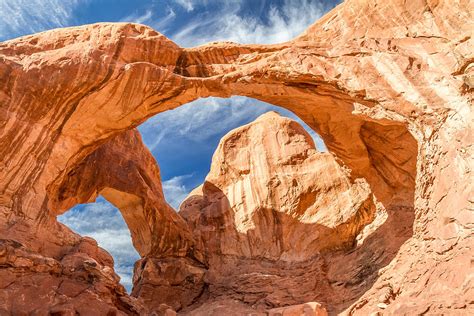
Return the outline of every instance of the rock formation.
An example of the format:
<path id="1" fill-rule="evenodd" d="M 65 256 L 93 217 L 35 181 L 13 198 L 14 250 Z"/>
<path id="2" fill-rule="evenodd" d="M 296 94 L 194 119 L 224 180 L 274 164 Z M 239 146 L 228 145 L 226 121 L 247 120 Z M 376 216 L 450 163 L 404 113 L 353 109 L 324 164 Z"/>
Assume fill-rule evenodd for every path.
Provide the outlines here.
<path id="1" fill-rule="evenodd" d="M 204 184 L 193 190 L 181 206 L 179 214 L 188 222 L 193 233 L 205 244 L 200 247 L 210 256 L 218 256 L 217 260 L 222 260 L 222 256 L 233 256 L 258 259 L 290 261 L 305 261 L 326 250 L 351 248 L 355 238 L 363 228 L 373 220 L 375 213 L 375 206 L 369 186 L 363 179 L 357 179 L 352 183 L 330 153 L 317 153 L 312 137 L 296 122 L 269 111 L 250 124 L 229 132 L 220 142 L 212 160 L 211 167 Z"/>
<path id="2" fill-rule="evenodd" d="M 134 244 L 144 257 L 136 266 L 137 292 L 147 272 L 156 273 L 155 267 L 170 261 L 169 267 L 188 266 L 180 271 L 190 287 L 173 295 L 193 298 L 192 291 L 204 281 L 199 276 L 207 261 L 183 219 L 173 214 L 163 200 L 156 167 L 148 166 L 145 177 L 139 161 L 127 156 L 113 160 L 115 171 L 126 165 L 127 175 L 106 171 L 98 172 L 98 179 L 73 179 L 75 174 L 89 175 L 101 170 L 99 149 L 155 114 L 176 107 L 200 97 L 243 95 L 290 109 L 322 136 L 330 152 L 349 174 L 351 186 L 358 186 L 357 179 L 365 179 L 383 216 L 361 230 L 358 244 L 349 250 L 343 248 L 324 256 L 322 270 L 328 289 L 319 301 L 331 313 L 365 314 L 375 311 L 391 314 L 470 314 L 473 308 L 472 253 L 473 137 L 472 108 L 474 3 L 467 0 L 364 1 L 348 0 L 327 14 L 292 41 L 277 45 L 240 45 L 232 43 L 216 43 L 188 49 L 181 48 L 162 35 L 143 25 L 120 23 L 91 25 L 50 31 L 0 43 L 0 237 L 2 241 L 1 259 L 0 309 L 24 313 L 69 304 L 63 314 L 89 307 L 82 302 L 98 302 L 113 313 L 147 313 L 150 304 L 166 312 L 166 307 L 153 297 L 135 299 L 125 294 L 110 269 L 111 261 L 97 246 L 75 234 L 56 221 L 56 216 L 78 201 L 88 201 L 101 191 L 120 207 L 133 234 Z M 72 281 L 74 291 L 57 290 Z M 132 177 L 133 185 L 122 184 L 123 177 Z M 298 291 L 301 282 L 287 284 Z M 209 188 L 203 187 L 203 195 L 209 194 Z M 231 304 L 246 304 L 245 299 Z M 91 170 L 87 162 L 97 164 Z"/>
<path id="3" fill-rule="evenodd" d="M 203 185 L 194 190 L 181 205 L 179 214 L 188 222 L 203 253 L 208 270 L 206 274 L 207 295 L 213 297 L 230 297 L 264 309 L 282 305 L 295 304 L 323 298 L 331 289 L 325 277 L 323 254 L 354 248 L 356 235 L 375 218 L 376 207 L 368 184 L 362 179 L 356 179 L 352 184 L 347 175 L 330 153 L 318 153 L 311 137 L 297 122 L 270 112 L 261 116 L 254 122 L 229 132 L 220 142 L 212 160 L 211 169 Z"/>
<path id="4" fill-rule="evenodd" d="M 57 187 L 50 188 L 49 203 L 49 208 L 59 214 L 78 204 L 95 200 L 99 194 L 103 196 L 120 210 L 130 230 L 135 247 L 141 256 L 159 254 L 163 256 L 178 256 L 186 254 L 193 244 L 192 238 L 186 224 L 165 201 L 161 185 L 160 172 L 155 159 L 142 142 L 138 131 L 132 130 L 123 132 L 101 146 L 88 156 L 65 176 Z"/>
<path id="5" fill-rule="evenodd" d="M 0 243 L 0 315 L 28 315 L 33 313 L 39 315 L 110 315 L 140 315 L 147 311 L 140 303 L 127 295 L 124 288 L 119 283 L 119 278 L 113 270 L 113 259 L 107 252 L 99 248 L 94 240 L 86 237 L 81 239 L 73 249 L 58 258 L 47 257 L 32 251 L 14 240 L 2 239 Z M 70 230 L 68 234 L 74 234 Z"/>

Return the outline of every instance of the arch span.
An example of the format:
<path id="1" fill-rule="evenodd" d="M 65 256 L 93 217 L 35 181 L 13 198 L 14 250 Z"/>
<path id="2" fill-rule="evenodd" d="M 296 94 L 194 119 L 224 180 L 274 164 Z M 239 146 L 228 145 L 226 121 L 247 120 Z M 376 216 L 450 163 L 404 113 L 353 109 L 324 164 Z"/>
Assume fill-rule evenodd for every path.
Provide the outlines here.
<path id="1" fill-rule="evenodd" d="M 291 44 L 264 46 L 244 46 L 233 44 L 216 44 L 188 50 L 181 49 L 163 36 L 144 26 L 129 24 L 96 24 L 89 26 L 66 30 L 61 42 L 53 36 L 41 42 L 45 51 L 50 51 L 51 41 L 55 41 L 54 51 L 58 60 L 68 60 L 68 63 L 51 63 L 40 70 L 32 59 L 24 59 L 25 66 L 16 79 L 19 84 L 9 94 L 8 104 L 12 105 L 8 113 L 18 112 L 20 116 L 8 117 L 15 128 L 7 130 L 4 141 L 20 138 L 25 147 L 5 152 L 4 158 L 22 161 L 4 177 L 4 195 L 11 198 L 13 208 L 32 217 L 42 217 L 47 210 L 46 189 L 53 191 L 60 178 L 108 139 L 120 132 L 135 127 L 152 115 L 173 108 L 201 97 L 243 95 L 287 108 L 299 116 L 324 139 L 330 151 L 340 158 L 356 176 L 364 176 L 384 193 L 393 191 L 370 166 L 378 162 L 362 140 L 361 127 L 365 121 L 377 121 L 380 126 L 389 126 L 400 133 L 407 128 L 407 122 L 384 117 L 384 110 L 376 107 L 377 101 L 366 95 L 363 90 L 353 91 L 347 89 L 343 80 L 336 78 L 335 69 L 338 62 L 345 63 L 354 56 L 342 56 L 333 63 L 333 74 L 320 69 L 328 61 L 316 53 L 327 47 L 300 45 L 298 40 Z M 414 166 L 416 146 L 411 140 L 405 148 L 400 148 L 398 154 L 405 156 Z M 22 122 L 35 122 L 36 133 L 14 133 L 25 128 Z M 19 51 L 27 49 L 30 44 L 27 36 L 14 44 Z M 46 112 L 34 101 L 47 95 L 49 107 Z M 76 51 L 77 43 L 90 43 L 90 50 Z M 25 96 L 21 92 L 27 87 L 41 87 Z M 413 191 L 414 169 L 411 182 L 397 183 L 401 187 L 409 186 Z M 296 67 L 305 60 L 309 63 L 304 72 Z M 24 155 L 30 141 L 37 145 L 30 149 L 30 155 Z M 19 193 L 34 188 L 38 194 L 32 195 Z M 26 212 L 28 204 L 44 205 Z M 14 59 L 3 66 L 13 69 Z M 44 53 L 31 51 L 35 58 Z M 77 76 L 79 81 L 67 80 L 72 76 Z M 289 61 L 296 62 L 294 66 L 286 65 Z M 68 58 L 74 52 L 78 58 Z M 365 125 L 366 131 L 375 125 Z M 355 108 L 363 110 L 354 115 Z M 309 61 L 308 54 L 316 56 Z M 8 51 L 8 41 L 3 51 Z M 62 93 L 55 92 L 60 86 Z"/>
<path id="2" fill-rule="evenodd" d="M 51 198 L 49 202 L 53 210 L 61 213 L 69 209 L 74 205 L 95 200 L 99 194 L 119 209 L 130 230 L 134 246 L 142 257 L 149 255 L 166 256 L 177 254 L 185 255 L 188 248 L 192 246 L 192 237 L 186 224 L 165 201 L 161 185 L 160 172 L 154 158 L 142 142 L 138 131 L 132 130 L 123 132 L 101 146 L 88 156 L 82 162 L 69 172 L 60 185 L 57 193 Z"/>
<path id="3" fill-rule="evenodd" d="M 239 45 L 231 43 L 216 43 L 190 49 L 183 49 L 148 27 L 134 24 L 99 24 L 53 31 L 0 43 L 0 129 L 0 190 L 1 228 L 3 239 L 15 238 L 34 251 L 59 258 L 78 241 L 78 237 L 61 238 L 61 234 L 71 236 L 55 222 L 55 216 L 64 209 L 60 204 L 71 200 L 59 198 L 65 184 L 73 193 L 78 184 L 68 182 L 69 173 L 81 169 L 81 163 L 120 134 L 132 129 L 151 116 L 201 97 L 243 95 L 290 109 L 322 136 L 329 150 L 350 170 L 353 177 L 365 177 L 378 200 L 395 216 L 402 209 L 415 209 L 414 235 L 390 256 L 392 272 L 386 271 L 377 280 L 380 286 L 364 294 L 366 298 L 352 308 L 356 310 L 373 307 L 384 283 L 397 284 L 392 296 L 399 304 L 392 305 L 394 313 L 422 313 L 427 308 L 418 302 L 427 299 L 441 311 L 449 300 L 453 306 L 465 306 L 467 294 L 460 289 L 468 273 L 445 277 L 443 273 L 452 263 L 468 272 L 469 200 L 472 188 L 469 176 L 472 154 L 471 91 L 467 83 L 472 76 L 471 26 L 472 10 L 464 10 L 469 4 L 446 1 L 414 1 L 408 11 L 401 0 L 392 0 L 388 6 L 385 1 L 346 1 L 321 19 L 295 40 L 278 45 Z M 111 198 L 136 193 L 98 185 Z M 147 227 L 137 229 L 137 238 L 148 238 Z M 442 280 L 422 279 L 427 269 Z M 362 267 L 355 278 L 362 280 L 366 273 L 376 275 Z M 424 260 L 411 254 L 426 249 Z M 395 233 L 403 238 L 410 228 Z M 421 288 L 405 284 L 419 283 Z M 41 245 L 31 235 L 43 240 Z M 180 245 L 172 251 L 182 251 Z"/>

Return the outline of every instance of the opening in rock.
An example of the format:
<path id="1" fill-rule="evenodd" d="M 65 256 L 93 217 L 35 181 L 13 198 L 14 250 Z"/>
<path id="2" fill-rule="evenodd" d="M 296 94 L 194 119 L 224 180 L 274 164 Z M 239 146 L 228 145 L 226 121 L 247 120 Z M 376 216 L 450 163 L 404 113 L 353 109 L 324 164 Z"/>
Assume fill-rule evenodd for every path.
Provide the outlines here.
<path id="1" fill-rule="evenodd" d="M 1 285 L 4 300 L 0 310 L 17 314 L 115 314 L 119 311 L 149 315 L 165 303 L 177 310 L 201 309 L 203 315 L 226 306 L 216 300 L 225 297 L 247 308 L 246 315 L 276 307 L 317 301 L 334 314 L 446 314 L 467 312 L 472 298 L 469 283 L 471 238 L 469 232 L 472 142 L 469 110 L 472 98 L 464 84 L 472 78 L 471 31 L 472 17 L 462 1 L 390 1 L 345 1 L 293 40 L 277 45 L 241 45 L 225 42 L 184 49 L 145 25 L 103 23 L 48 32 L 1 43 L 0 145 Z M 300 278 L 281 278 L 280 259 L 294 259 L 296 250 L 318 248 L 319 240 L 303 248 L 302 241 L 316 231 L 327 237 L 334 232 L 326 222 L 319 226 L 295 212 L 275 216 L 279 209 L 268 205 L 251 181 L 252 172 L 233 145 L 244 139 L 235 136 L 226 138 L 220 159 L 212 175 L 186 204 L 186 219 L 164 202 L 160 176 L 153 157 L 144 146 L 135 128 L 152 116 L 203 97 L 226 97 L 242 95 L 290 109 L 323 137 L 328 149 L 347 172 L 346 188 L 371 186 L 374 198 L 369 208 L 376 205 L 376 225 L 366 225 L 357 241 L 317 252 L 304 266 L 289 260 L 283 270 L 300 272 Z M 99 250 L 90 238 L 81 238 L 56 222 L 56 217 L 75 205 L 94 200 L 100 194 L 119 208 L 130 231 L 132 241 L 141 257 L 136 266 L 134 295 L 145 304 L 126 295 L 117 283 L 110 256 Z M 331 190 L 298 191 L 298 178 L 269 178 L 263 184 L 287 189 L 288 194 L 278 194 L 289 206 L 303 209 Z M 285 168 L 310 156 L 307 151 L 278 162 Z M 304 229 L 289 230 L 275 229 L 288 222 Z M 248 207 L 250 198 L 260 215 L 256 221 Z M 331 189 L 333 177 L 316 176 L 314 181 L 327 180 Z M 293 245 L 283 238 L 300 232 Z M 321 200 L 337 203 L 340 196 Z M 299 23 L 302 9 L 294 10 Z M 269 233 L 266 239 L 261 242 L 261 233 Z M 300 168 L 310 174 L 315 168 Z M 141 305 L 147 310 L 136 312 Z"/>
<path id="2" fill-rule="evenodd" d="M 328 151 L 320 136 L 292 112 L 281 107 L 246 97 L 235 96 L 227 99 L 213 97 L 200 99 L 172 110 L 161 113 L 151 118 L 138 127 L 144 142 L 157 160 L 160 167 L 163 188 L 167 202 L 177 209 L 182 201 L 192 189 L 201 184 L 209 171 L 212 157 L 221 138 L 231 130 L 253 121 L 262 114 L 271 111 L 277 112 L 281 115 L 295 120 L 302 125 L 312 137 L 319 151 Z"/>
<path id="3" fill-rule="evenodd" d="M 142 258 L 135 265 L 133 295 L 141 298 L 152 309 L 164 302 L 177 310 L 194 309 L 205 303 L 206 297 L 221 296 L 236 300 L 241 293 L 247 293 L 245 304 L 279 307 L 284 297 L 286 306 L 314 300 L 325 304 L 331 312 L 344 310 L 376 282 L 377 271 L 389 263 L 400 247 L 412 234 L 414 173 L 417 150 L 416 142 L 403 124 L 366 120 L 351 113 L 353 108 L 348 102 L 341 106 L 301 98 L 293 103 L 290 97 L 279 97 L 277 104 L 293 109 L 326 137 L 329 150 L 347 163 L 352 172 L 346 171 L 343 163 L 327 152 L 323 169 L 304 165 L 313 156 L 305 149 L 277 158 L 277 164 L 297 167 L 285 171 L 279 176 L 262 177 L 261 189 L 250 180 L 256 169 L 236 167 L 223 154 L 217 162 L 224 178 L 233 179 L 230 183 L 220 181 L 215 168 L 209 169 L 211 157 L 217 144 L 228 131 L 252 121 L 261 114 L 272 110 L 299 120 L 291 112 L 263 102 L 244 97 L 233 97 L 229 99 L 206 98 L 154 116 L 138 128 L 143 136 L 133 129 L 111 137 L 71 170 L 59 188 L 55 202 L 59 207 L 89 200 L 95 194 L 101 194 L 119 208 L 131 232 L 133 243 Z M 282 131 L 282 138 L 261 153 L 266 155 L 296 140 L 291 140 L 294 135 L 303 137 L 295 143 L 305 145 L 304 137 L 313 138 L 321 151 L 326 151 L 326 146 L 313 130 L 300 121 L 305 128 L 273 126 L 269 134 L 274 136 Z M 264 278 L 259 281 L 273 289 L 273 294 L 263 288 L 258 295 L 253 294 L 253 281 L 235 273 L 236 265 L 245 270 L 245 275 Z M 317 289 L 302 287 L 290 296 L 285 294 L 297 275 L 302 276 L 301 283 L 308 278 L 320 285 Z M 239 151 L 260 155 L 258 149 L 232 140 L 229 146 L 234 147 L 233 159 L 239 159 Z M 317 105 L 326 111 L 328 107 L 337 113 L 334 117 L 312 111 Z M 184 197 L 189 196 L 178 214 L 164 200 L 163 189 L 170 204 L 177 209 Z M 261 129 L 250 137 L 258 145 L 263 134 Z M 210 272 L 214 278 L 209 285 L 204 276 Z M 268 275 L 278 277 L 267 285 Z M 298 174 L 312 179 L 299 181 Z M 241 184 L 232 188 L 234 179 Z M 155 160 L 160 163 L 161 176 Z M 284 204 L 272 204 L 276 199 Z M 284 276 L 274 271 L 286 271 Z M 399 147 L 400 140 L 407 146 Z M 249 213 L 248 205 L 255 207 Z"/>
<path id="4" fill-rule="evenodd" d="M 368 100 L 356 99 L 326 82 L 324 88 L 332 93 L 319 93 L 303 79 L 298 78 L 284 86 L 284 93 L 279 92 L 279 83 L 272 88 L 268 86 L 257 96 L 260 101 L 243 97 L 201 99 L 180 107 L 176 104 L 161 109 L 161 114 L 141 126 L 142 137 L 136 129 L 125 129 L 102 139 L 50 187 L 49 205 L 59 213 L 78 203 L 85 203 L 100 194 L 119 208 L 130 231 L 133 243 L 141 257 L 135 266 L 133 296 L 139 297 L 152 309 L 165 302 L 177 310 L 198 307 L 206 297 L 221 296 L 239 300 L 241 293 L 248 293 L 244 303 L 268 308 L 314 301 L 324 303 L 331 312 L 343 311 L 362 296 L 378 279 L 376 273 L 394 258 L 402 244 L 412 236 L 414 188 L 418 145 L 403 122 L 368 117 L 374 106 Z M 295 143 L 305 145 L 311 136 L 300 127 L 280 130 L 278 125 L 269 133 L 274 136 L 283 130 L 283 138 L 262 151 L 237 140 L 227 139 L 231 160 L 227 159 L 224 150 L 216 170 L 211 167 L 211 178 L 206 177 L 215 146 L 226 132 L 276 108 L 268 103 L 290 109 L 325 139 L 331 167 L 325 172 L 302 163 L 313 156 L 309 147 L 297 152 L 290 149 L 284 157 L 276 157 L 275 163 L 285 172 L 276 177 L 268 174 L 260 179 L 251 179 L 256 169 L 241 167 L 240 151 L 253 154 L 278 152 L 282 145 L 291 144 L 294 135 L 302 137 Z M 287 285 L 301 271 L 311 271 L 310 279 L 321 286 L 316 289 Z M 246 267 L 246 275 L 260 274 L 265 287 L 257 295 L 253 294 L 254 282 L 234 273 L 236 267 Z M 169 202 L 176 208 L 189 191 L 200 184 L 186 202 L 186 212 L 177 213 L 164 201 L 163 187 L 167 192 Z M 257 145 L 264 135 L 257 132 L 248 137 Z M 296 292 L 289 296 L 284 293 L 296 287 L 306 295 Z M 275 271 L 288 271 L 283 280 Z M 223 95 L 217 87 L 213 87 L 217 92 L 204 95 Z M 261 163 L 258 172 L 267 168 L 266 161 Z M 301 181 L 296 175 L 313 178 Z M 267 284 L 267 275 L 273 275 L 274 279 Z M 214 276 L 212 281 L 205 278 L 208 273 Z M 276 109 L 293 118 L 288 111 Z M 161 165 L 161 176 L 155 157 Z M 281 215 L 281 205 L 287 207 Z M 110 115 L 104 106 L 101 111 Z"/>
<path id="5" fill-rule="evenodd" d="M 121 279 L 121 284 L 130 292 L 132 288 L 133 267 L 135 263 L 140 257 L 133 246 L 129 230 L 119 210 L 114 206 L 102 197 L 99 197 L 95 203 L 81 204 L 75 206 L 64 214 L 58 216 L 58 220 L 80 235 L 91 237 L 97 241 L 99 246 L 107 250 L 114 257 L 114 269 Z"/>
<path id="6" fill-rule="evenodd" d="M 231 130 L 253 121 L 263 113 L 274 111 L 299 122 L 311 136 L 319 151 L 327 151 L 325 144 L 319 136 L 293 113 L 283 108 L 246 97 L 232 97 L 228 99 L 218 98 L 203 98 L 169 111 L 158 114 L 142 124 L 139 128 L 143 142 L 149 149 L 160 166 L 162 185 L 167 202 L 177 210 L 190 191 L 202 183 L 209 171 L 212 157 L 221 138 Z M 136 157 L 137 161 L 144 158 L 139 154 L 146 148 L 130 146 L 127 141 L 118 141 L 107 150 L 99 150 L 90 156 L 73 172 L 63 193 L 65 197 L 72 192 L 81 193 L 86 200 L 89 194 L 102 193 L 120 209 L 118 209 L 101 196 L 93 203 L 77 205 L 57 218 L 80 235 L 92 237 L 97 240 L 100 246 L 109 251 L 115 261 L 115 269 L 121 278 L 121 282 L 130 293 L 132 286 L 133 265 L 140 257 L 133 245 L 127 222 L 135 234 L 135 245 L 140 245 L 142 253 L 146 254 L 150 245 L 143 245 L 143 240 L 151 240 L 150 232 L 134 226 L 142 215 L 136 215 L 145 211 L 138 193 L 144 190 L 131 179 L 146 177 L 145 172 L 149 172 L 149 167 L 154 165 L 152 157 L 148 155 L 138 168 L 127 169 L 125 165 L 131 163 L 126 157 Z M 119 177 L 115 181 L 114 189 L 109 188 L 110 177 Z M 159 186 L 159 177 L 147 181 L 155 181 Z M 90 183 L 85 184 L 82 177 L 87 178 Z M 136 196 L 128 194 L 133 192 Z M 120 212 L 125 216 L 124 220 Z"/>
<path id="7" fill-rule="evenodd" d="M 342 183 L 347 183 L 347 187 L 336 184 L 300 193 L 296 199 L 289 198 L 291 206 L 286 214 L 279 214 L 278 205 L 262 203 L 262 196 L 255 197 L 261 189 L 250 180 L 237 187 L 215 176 L 219 171 L 204 180 L 205 173 L 197 178 L 202 186 L 192 191 L 180 209 L 180 215 L 186 220 L 194 235 L 204 242 L 207 254 L 193 263 L 185 260 L 150 256 L 141 260 L 136 273 L 142 279 L 133 293 L 153 306 L 153 297 L 163 296 L 165 302 L 177 310 L 198 308 L 209 297 L 222 295 L 238 300 L 241 293 L 246 293 L 245 300 L 247 304 L 269 307 L 280 306 L 283 297 L 286 304 L 298 304 L 308 300 L 322 302 L 333 313 L 347 308 L 377 281 L 376 273 L 394 258 L 400 246 L 412 235 L 413 213 L 413 195 L 417 144 L 403 124 L 365 120 L 350 113 L 351 107 L 341 107 L 333 118 L 312 113 L 310 109 L 319 105 L 311 101 L 298 108 L 300 113 L 330 140 L 329 147 L 337 155 L 345 158 L 353 172 L 344 175 L 340 165 L 327 173 L 314 173 L 314 181 L 319 182 L 327 174 Z M 156 139 L 151 127 L 161 127 L 158 118 L 180 112 L 184 123 L 165 120 L 166 124 L 176 127 L 173 131 L 185 130 L 191 138 L 201 136 L 200 131 L 215 136 L 215 145 L 226 132 L 239 125 L 229 126 L 223 118 L 214 120 L 228 127 L 215 134 L 204 118 L 200 124 L 200 109 L 209 115 L 205 102 L 213 99 L 202 99 L 177 109 L 156 116 L 140 127 L 144 140 L 156 154 L 163 173 L 186 155 L 168 155 L 172 161 L 161 160 L 162 151 L 158 149 L 162 141 L 173 143 L 172 137 L 164 131 Z M 195 184 L 186 187 L 186 179 L 192 179 L 192 173 L 184 173 L 178 178 L 167 178 L 163 175 L 165 193 L 175 208 Z M 222 167 L 232 171 L 223 173 L 238 182 L 256 170 L 235 168 L 229 160 L 222 156 Z M 262 111 L 251 118 L 276 107 L 243 97 L 233 97 L 247 107 L 253 102 L 263 105 Z M 312 207 L 316 215 L 303 215 L 295 221 L 294 209 L 305 211 Z M 255 213 L 249 209 L 249 198 L 262 205 Z M 349 203 L 352 213 L 342 211 L 345 197 L 352 196 Z M 282 99 L 277 103 L 292 108 L 300 105 L 290 105 L 292 98 Z M 268 180 L 266 185 L 274 189 L 280 180 L 276 177 Z M 201 276 L 209 272 L 214 278 L 210 286 Z M 149 285 L 159 283 L 164 279 L 175 285 L 154 287 Z M 321 215 L 324 211 L 334 212 L 339 219 L 332 223 L 331 215 Z M 304 282 L 309 278 L 319 285 L 316 290 Z M 191 152 L 196 146 L 191 139 L 185 148 Z M 320 196 L 325 195 L 334 201 L 319 209 L 326 202 Z M 172 279 L 162 273 L 149 271 L 174 271 Z M 292 183 L 284 183 L 282 187 L 300 186 L 294 178 Z M 341 120 L 341 127 L 333 128 L 331 120 Z M 271 200 L 277 195 L 270 190 L 267 197 Z M 246 152 L 251 148 L 243 147 L 234 150 Z M 293 163 L 297 165 L 304 159 L 299 156 Z M 334 138 L 348 137 L 341 143 Z M 318 169 L 310 167 L 306 175 Z M 255 283 L 262 287 L 255 293 Z M 314 218 L 329 216 L 322 221 Z M 314 240 L 306 236 L 317 235 Z"/>

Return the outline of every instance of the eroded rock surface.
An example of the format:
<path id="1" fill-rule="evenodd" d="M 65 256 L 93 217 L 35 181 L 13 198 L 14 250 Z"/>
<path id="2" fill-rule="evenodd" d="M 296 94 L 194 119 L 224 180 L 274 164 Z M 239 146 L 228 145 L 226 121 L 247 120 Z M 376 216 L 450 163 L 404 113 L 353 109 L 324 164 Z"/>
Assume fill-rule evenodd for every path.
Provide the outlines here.
<path id="1" fill-rule="evenodd" d="M 373 221 L 376 211 L 374 199 L 367 183 L 362 179 L 356 179 L 352 184 L 345 172 L 337 163 L 331 154 L 318 152 L 310 135 L 296 122 L 270 111 L 251 123 L 230 132 L 221 140 L 213 157 L 210 171 L 203 185 L 192 191 L 181 205 L 179 214 L 188 222 L 205 257 L 209 269 L 206 275 L 208 296 L 217 297 L 226 296 L 243 301 L 253 306 L 265 308 L 298 303 L 324 297 L 324 292 L 330 289 L 325 277 L 323 253 L 352 248 L 355 244 L 355 238 L 364 227 Z"/>
<path id="2" fill-rule="evenodd" d="M 155 159 L 143 143 L 137 130 L 130 130 L 117 135 L 102 145 L 87 157 L 53 186 L 49 187 L 49 209 L 60 214 L 77 204 L 95 200 L 99 194 L 103 196 L 120 210 L 130 230 L 134 245 L 141 256 L 151 255 L 184 257 L 193 248 L 193 241 L 187 225 L 165 201 L 161 184 L 160 171 Z"/>
<path id="3" fill-rule="evenodd" d="M 325 274 L 327 291 L 319 301 L 332 313 L 368 314 L 378 311 L 390 314 L 471 314 L 473 309 L 472 262 L 472 204 L 473 128 L 472 123 L 473 1 L 456 1 L 348 0 L 331 11 L 292 41 L 277 45 L 240 45 L 232 43 L 215 43 L 185 50 L 150 28 L 134 24 L 98 24 L 50 31 L 0 43 L 0 237 L 36 258 L 51 258 L 59 262 L 76 248 L 82 238 L 56 222 L 55 215 L 66 210 L 58 206 L 58 189 L 69 182 L 69 175 L 106 143 L 155 114 L 202 97 L 241 95 L 251 97 L 290 109 L 322 136 L 329 150 L 350 173 L 351 184 L 365 178 L 382 212 L 361 233 L 356 248 L 326 254 L 321 269 Z M 168 258 L 204 263 L 185 230 L 175 229 L 184 223 L 159 202 L 159 187 L 138 182 L 137 186 L 157 191 L 150 196 L 160 207 L 138 205 L 136 214 L 124 207 L 124 216 L 138 215 L 128 224 L 134 231 L 134 243 L 147 260 L 164 260 Z M 133 314 L 133 307 L 118 307 L 116 289 L 105 295 L 95 285 L 88 289 L 109 307 Z M 15 254 L 8 257 L 2 251 L 2 274 L 19 276 L 22 267 Z M 119 194 L 133 201 L 147 201 L 141 194 L 131 187 Z M 1 303 L 11 309 L 8 282 L 1 291 L 9 297 Z M 64 203 L 91 197 L 78 192 Z M 155 221 L 145 212 L 158 212 L 161 221 Z M 28 260 L 41 267 L 49 259 Z M 258 260 L 252 269 L 257 272 L 266 260 Z M 152 237 L 163 227 L 171 228 L 160 236 Z M 300 288 L 299 283 L 288 285 L 297 292 Z M 160 250 L 168 249 L 166 257 L 160 257 Z M 25 288 L 19 281 L 12 289 Z M 322 275 L 316 262 L 315 275 Z M 151 245 L 144 242 L 151 236 Z M 99 183 L 97 189 L 109 184 Z M 172 244 L 159 245 L 162 240 Z M 46 282 L 40 289 L 48 290 Z"/>
<path id="4" fill-rule="evenodd" d="M 204 243 L 203 248 L 210 257 L 226 255 L 248 258 L 289 261 L 305 261 L 321 251 L 352 247 L 356 234 L 374 219 L 375 206 L 369 186 L 364 179 L 356 179 L 353 184 L 331 154 L 317 152 L 311 136 L 297 123 L 274 112 L 268 112 L 252 123 L 232 131 L 221 140 L 213 157 L 210 171 L 203 185 L 192 191 L 180 208 L 180 215 L 186 219 L 195 235 Z"/>
<path id="5" fill-rule="evenodd" d="M 58 258 L 47 257 L 37 253 L 33 252 L 14 240 L 0 239 L 0 315 L 28 315 L 32 313 L 39 315 L 140 315 L 148 311 L 135 299 L 128 296 L 113 269 L 113 258 L 104 250 L 99 248 L 94 240 L 90 238 L 82 238 L 80 242 L 69 252 Z"/>

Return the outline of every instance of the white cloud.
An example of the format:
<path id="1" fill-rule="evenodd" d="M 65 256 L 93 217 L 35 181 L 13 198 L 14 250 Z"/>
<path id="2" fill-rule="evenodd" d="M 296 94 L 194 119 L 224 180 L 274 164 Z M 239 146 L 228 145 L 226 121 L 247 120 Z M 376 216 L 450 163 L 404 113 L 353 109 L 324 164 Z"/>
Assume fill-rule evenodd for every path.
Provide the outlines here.
<path id="1" fill-rule="evenodd" d="M 283 115 L 294 119 L 304 126 L 310 133 L 316 141 L 320 150 L 326 150 L 319 136 L 307 126 L 304 122 L 291 112 L 287 110 L 264 102 L 249 98 L 240 96 L 235 96 L 227 99 L 211 97 L 199 99 L 182 106 L 176 109 L 167 111 L 159 114 L 151 118 L 139 127 L 145 143 L 152 152 L 159 146 L 162 141 L 170 141 L 171 138 L 176 142 L 182 142 L 184 138 L 197 142 L 205 143 L 210 139 L 219 135 L 223 135 L 232 129 L 242 125 L 243 122 L 249 122 L 265 112 L 272 111 L 276 111 Z"/>
<path id="2" fill-rule="evenodd" d="M 227 132 L 230 126 L 236 127 L 236 122 L 265 112 L 272 106 L 262 102 L 244 97 L 236 97 L 238 96 L 227 99 L 217 98 L 212 97 L 208 98 L 199 99 L 176 109 L 161 113 L 150 119 L 139 128 L 143 135 L 145 143 L 152 151 L 158 146 L 163 139 L 176 138 L 187 138 L 197 142 L 204 142 L 208 139 L 223 132 Z"/>
<path id="3" fill-rule="evenodd" d="M 179 44 L 186 47 L 194 46 L 213 41 L 231 41 L 241 43 L 257 43 L 264 44 L 285 42 L 293 38 L 301 33 L 310 25 L 323 15 L 326 10 L 320 2 L 307 0 L 285 0 L 283 6 L 279 7 L 271 7 L 268 14 L 266 23 L 255 17 L 241 15 L 241 6 L 237 2 L 233 2 L 229 5 L 224 6 L 218 14 L 212 14 L 204 19 L 199 17 L 189 22 L 186 27 L 173 34 L 171 38 Z"/>
<path id="4" fill-rule="evenodd" d="M 90 0 L 0 0 L 0 40 L 38 32 L 48 29 L 69 26 L 73 23 L 74 17 L 72 13 L 77 6 L 87 3 Z"/>
<path id="5" fill-rule="evenodd" d="M 194 10 L 194 6 L 196 1 L 190 0 L 174 0 L 177 4 L 181 5 L 185 10 L 189 12 Z"/>
<path id="6" fill-rule="evenodd" d="M 176 14 L 171 7 L 167 6 L 166 11 L 166 16 L 157 16 L 155 11 L 151 8 L 147 9 L 144 13 L 137 14 L 137 13 L 132 14 L 121 19 L 122 22 L 131 22 L 140 24 L 144 24 L 149 26 L 160 32 L 164 32 L 170 27 L 172 22 L 176 19 Z"/>
<path id="7" fill-rule="evenodd" d="M 131 22 L 135 23 L 142 24 L 149 22 L 152 17 L 153 17 L 153 13 L 151 9 L 147 9 L 143 14 L 132 14 L 128 16 L 121 19 L 122 22 Z"/>
<path id="8" fill-rule="evenodd" d="M 245 1 L 241 0 L 171 0 L 189 12 L 194 11 L 196 7 L 200 6 L 203 7 L 207 6 L 210 4 L 219 4 L 223 5 L 227 8 L 232 5 L 237 4 L 241 4 Z"/>
<path id="9" fill-rule="evenodd" d="M 163 189 L 165 197 L 168 203 L 176 210 L 178 210 L 180 205 L 182 201 L 186 198 L 190 191 L 184 184 L 185 180 L 190 178 L 194 175 L 190 174 L 188 175 L 176 176 L 170 179 L 163 182 Z"/>

